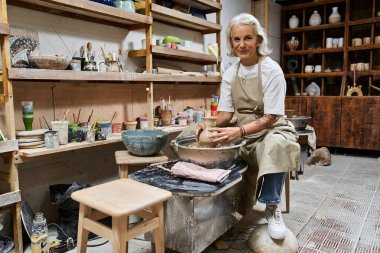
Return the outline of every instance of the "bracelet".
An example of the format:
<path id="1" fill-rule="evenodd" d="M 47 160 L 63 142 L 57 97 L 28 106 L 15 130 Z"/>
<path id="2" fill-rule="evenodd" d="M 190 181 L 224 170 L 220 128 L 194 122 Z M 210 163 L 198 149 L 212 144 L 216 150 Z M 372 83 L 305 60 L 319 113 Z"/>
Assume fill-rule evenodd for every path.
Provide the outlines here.
<path id="1" fill-rule="evenodd" d="M 243 126 L 239 126 L 241 137 L 245 136 L 246 134 L 246 132 Z"/>

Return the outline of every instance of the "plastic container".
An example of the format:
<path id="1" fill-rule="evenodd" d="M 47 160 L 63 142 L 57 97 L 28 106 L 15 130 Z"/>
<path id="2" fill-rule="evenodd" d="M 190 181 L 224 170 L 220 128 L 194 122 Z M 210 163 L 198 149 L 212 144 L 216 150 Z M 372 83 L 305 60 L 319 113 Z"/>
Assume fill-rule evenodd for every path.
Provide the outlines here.
<path id="1" fill-rule="evenodd" d="M 99 122 L 100 130 L 102 134 L 106 137 L 106 139 L 110 138 L 112 135 L 112 127 L 110 122 Z"/>
<path id="2" fill-rule="evenodd" d="M 31 246 L 31 252 L 34 253 L 47 253 L 49 252 L 48 231 L 48 227 L 45 219 L 42 212 L 37 212 L 33 221 L 32 225 Z"/>
<path id="3" fill-rule="evenodd" d="M 124 121 L 125 129 L 128 130 L 136 130 L 137 122 L 138 121 Z"/>
<path id="4" fill-rule="evenodd" d="M 45 146 L 47 149 L 51 149 L 56 148 L 59 146 L 59 142 L 58 135 L 56 131 L 46 131 L 44 135 Z"/>
<path id="5" fill-rule="evenodd" d="M 120 133 L 122 129 L 123 124 L 121 123 L 112 123 L 112 133 Z"/>
<path id="6" fill-rule="evenodd" d="M 140 129 L 148 129 L 148 119 L 145 117 L 140 117 Z"/>
<path id="7" fill-rule="evenodd" d="M 187 122 L 188 116 L 186 115 L 179 115 L 178 118 L 178 122 L 179 126 L 187 126 Z"/>
<path id="8" fill-rule="evenodd" d="M 68 121 L 51 121 L 52 130 L 58 132 L 58 137 L 59 143 L 60 145 L 64 145 L 68 143 Z"/>

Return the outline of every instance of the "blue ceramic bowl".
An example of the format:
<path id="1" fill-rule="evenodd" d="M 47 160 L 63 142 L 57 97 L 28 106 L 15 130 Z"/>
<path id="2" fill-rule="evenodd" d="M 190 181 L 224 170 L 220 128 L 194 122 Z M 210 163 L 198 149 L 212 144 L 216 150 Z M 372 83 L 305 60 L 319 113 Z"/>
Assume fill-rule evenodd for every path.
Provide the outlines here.
<path id="1" fill-rule="evenodd" d="M 122 140 L 124 145 L 128 150 L 131 153 L 138 156 L 149 156 L 157 154 L 164 146 L 166 142 L 168 134 L 167 132 L 160 130 L 131 130 L 127 131 L 122 131 Z"/>

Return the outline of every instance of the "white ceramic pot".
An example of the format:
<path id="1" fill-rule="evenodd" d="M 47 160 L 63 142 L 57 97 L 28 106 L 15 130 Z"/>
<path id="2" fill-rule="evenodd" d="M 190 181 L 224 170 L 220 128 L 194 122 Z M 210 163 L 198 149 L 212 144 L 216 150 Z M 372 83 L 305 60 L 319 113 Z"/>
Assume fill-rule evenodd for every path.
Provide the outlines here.
<path id="1" fill-rule="evenodd" d="M 321 17 L 317 10 L 316 9 L 310 17 L 309 21 L 309 25 L 311 26 L 316 26 L 321 24 Z"/>
<path id="2" fill-rule="evenodd" d="M 290 19 L 289 20 L 289 28 L 297 28 L 299 25 L 299 20 L 297 16 L 296 15 L 292 15 Z"/>
<path id="3" fill-rule="evenodd" d="M 329 23 L 336 23 L 341 21 L 341 16 L 338 12 L 338 7 L 332 7 L 332 12 L 330 16 L 329 17 Z"/>

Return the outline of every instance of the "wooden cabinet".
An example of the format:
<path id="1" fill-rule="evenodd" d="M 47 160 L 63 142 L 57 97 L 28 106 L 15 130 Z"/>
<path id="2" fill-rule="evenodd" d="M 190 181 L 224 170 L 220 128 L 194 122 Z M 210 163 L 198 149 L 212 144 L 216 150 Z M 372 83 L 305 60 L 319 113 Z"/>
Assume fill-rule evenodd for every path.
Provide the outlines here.
<path id="1" fill-rule="evenodd" d="M 362 131 L 353 131 L 351 122 L 355 122 L 356 128 L 359 121 L 371 121 L 372 116 L 366 108 L 372 108 L 374 104 L 380 103 L 380 36 L 380 14 L 380 3 L 375 0 L 337 0 L 324 1 L 292 5 L 283 7 L 283 29 L 281 62 L 287 82 L 287 88 L 286 109 L 296 109 L 298 114 L 313 116 L 312 124 L 317 134 L 317 145 L 322 146 L 367 149 L 378 149 L 376 142 L 380 142 L 377 125 L 372 123 L 362 127 Z M 333 11 L 333 7 L 337 7 L 341 18 L 340 22 L 330 23 L 329 18 Z M 309 93 L 307 87 L 313 83 L 317 84 L 319 88 L 319 98 Z M 322 23 L 310 25 L 309 20 L 315 12 L 319 13 Z M 295 28 L 289 28 L 289 19 L 295 15 L 299 20 L 299 26 Z M 286 43 L 292 39 L 299 41 L 299 47 L 290 49 Z M 348 113 L 353 105 L 360 107 L 361 114 Z M 370 136 L 365 139 L 360 132 L 364 132 Z M 314 70 L 307 71 L 307 65 L 313 66 Z M 356 70 L 355 86 L 353 70 L 354 65 Z M 315 71 L 316 65 L 320 65 L 321 71 Z M 355 117 L 347 122 L 347 117 Z M 368 138 L 372 137 L 373 141 L 369 142 Z"/>

